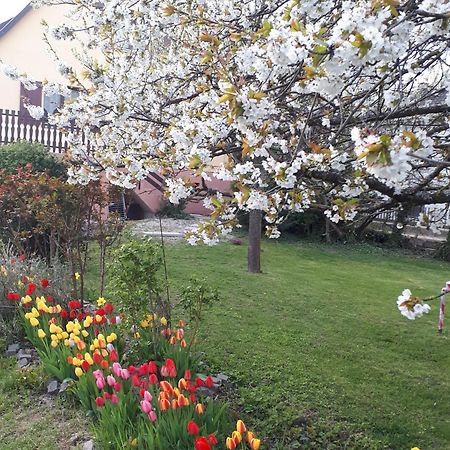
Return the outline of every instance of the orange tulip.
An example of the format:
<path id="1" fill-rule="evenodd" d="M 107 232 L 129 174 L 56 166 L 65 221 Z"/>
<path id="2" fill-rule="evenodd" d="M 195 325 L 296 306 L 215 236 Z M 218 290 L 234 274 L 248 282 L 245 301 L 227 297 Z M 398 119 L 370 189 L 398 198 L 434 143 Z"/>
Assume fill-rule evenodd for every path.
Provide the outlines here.
<path id="1" fill-rule="evenodd" d="M 236 444 L 234 440 L 232 438 L 228 437 L 227 436 L 226 443 L 226 447 L 228 450 L 232 450 L 236 449 Z"/>
<path id="2" fill-rule="evenodd" d="M 237 421 L 236 430 L 241 433 L 245 433 L 247 430 L 245 425 L 243 421 L 241 420 L 239 420 Z"/>
<path id="3" fill-rule="evenodd" d="M 203 404 L 198 403 L 200 404 L 196 404 L 195 411 L 198 414 L 203 414 L 204 412 L 204 408 Z"/>
<path id="4" fill-rule="evenodd" d="M 170 404 L 169 400 L 165 399 L 163 399 L 158 402 L 161 411 L 165 411 L 169 409 L 170 408 Z"/>
<path id="5" fill-rule="evenodd" d="M 180 407 L 187 406 L 189 405 L 189 401 L 182 393 L 178 398 L 178 403 Z"/>
<path id="6" fill-rule="evenodd" d="M 232 436 L 232 437 L 236 444 L 237 446 L 242 440 L 242 436 L 240 432 L 238 431 L 233 431 Z"/>

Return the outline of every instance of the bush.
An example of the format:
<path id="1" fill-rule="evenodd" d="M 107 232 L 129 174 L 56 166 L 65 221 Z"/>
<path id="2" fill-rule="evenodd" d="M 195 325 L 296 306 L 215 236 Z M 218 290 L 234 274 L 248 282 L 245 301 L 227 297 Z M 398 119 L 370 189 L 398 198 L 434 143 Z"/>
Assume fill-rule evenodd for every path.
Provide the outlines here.
<path id="1" fill-rule="evenodd" d="M 17 143 L 0 146 L 0 169 L 6 173 L 11 175 L 15 173 L 19 167 L 25 168 L 30 163 L 33 173 L 38 173 L 47 171 L 50 176 L 55 177 L 66 177 L 67 173 L 66 169 L 63 163 L 59 161 L 41 145 L 27 142 L 17 142 Z"/>
<path id="2" fill-rule="evenodd" d="M 157 335 L 160 329 L 159 317 L 166 325 L 166 321 L 170 323 L 171 308 L 168 299 L 164 299 L 161 295 L 163 285 L 158 272 L 162 266 L 162 251 L 160 245 L 150 239 L 139 239 L 131 238 L 114 251 L 110 268 L 108 290 L 125 316 L 123 323 L 124 333 L 131 332 L 128 340 L 129 346 L 127 353 L 130 360 L 134 361 L 155 357 L 160 354 L 161 350 L 158 345 Z"/>
<path id="3" fill-rule="evenodd" d="M 178 205 L 173 204 L 167 200 L 163 200 L 161 203 L 160 208 L 158 215 L 162 217 L 178 219 L 185 219 L 189 218 L 189 214 L 184 211 L 186 207 L 186 201 L 181 201 Z"/>

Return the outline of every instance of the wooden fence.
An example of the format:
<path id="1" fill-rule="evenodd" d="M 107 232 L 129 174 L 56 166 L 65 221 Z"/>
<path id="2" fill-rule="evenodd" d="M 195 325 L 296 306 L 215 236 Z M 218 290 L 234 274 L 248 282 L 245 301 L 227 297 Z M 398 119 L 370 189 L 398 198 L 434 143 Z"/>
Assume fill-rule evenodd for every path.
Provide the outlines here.
<path id="1" fill-rule="evenodd" d="M 25 141 L 42 144 L 48 148 L 51 153 L 63 153 L 67 151 L 68 145 L 65 134 L 54 125 L 48 123 L 48 121 L 45 117 L 40 120 L 36 120 L 26 114 L 22 114 L 17 111 L 0 109 L 0 144 L 4 144 L 13 143 L 19 141 Z"/>

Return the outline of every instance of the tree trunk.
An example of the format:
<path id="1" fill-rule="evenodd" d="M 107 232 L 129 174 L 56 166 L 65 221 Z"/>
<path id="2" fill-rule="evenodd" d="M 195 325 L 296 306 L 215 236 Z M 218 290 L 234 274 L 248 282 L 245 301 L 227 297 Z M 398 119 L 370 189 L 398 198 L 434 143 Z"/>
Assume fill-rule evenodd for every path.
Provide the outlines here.
<path id="1" fill-rule="evenodd" d="M 249 221 L 248 264 L 248 272 L 253 273 L 261 273 L 260 264 L 261 242 L 261 228 L 262 214 L 261 210 L 250 210 L 249 217 Z"/>

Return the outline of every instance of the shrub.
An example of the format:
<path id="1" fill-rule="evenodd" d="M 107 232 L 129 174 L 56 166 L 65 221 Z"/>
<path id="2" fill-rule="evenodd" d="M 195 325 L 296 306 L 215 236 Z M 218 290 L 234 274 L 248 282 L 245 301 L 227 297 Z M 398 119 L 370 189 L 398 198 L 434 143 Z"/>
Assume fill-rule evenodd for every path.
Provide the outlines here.
<path id="1" fill-rule="evenodd" d="M 159 273 L 162 263 L 162 251 L 160 245 L 151 239 L 141 239 L 131 238 L 114 251 L 110 267 L 108 289 L 114 300 L 125 315 L 123 323 L 124 332 L 130 333 L 129 340 L 128 356 L 133 361 L 155 357 L 160 354 L 159 341 L 157 337 L 161 327 L 170 322 L 171 306 L 168 300 L 163 298 L 161 294 L 163 286 Z"/>
<path id="2" fill-rule="evenodd" d="M 0 146 L 0 169 L 6 173 L 11 175 L 15 173 L 19 167 L 24 168 L 30 164 L 34 173 L 46 172 L 53 177 L 60 177 L 65 178 L 67 174 L 64 164 L 55 157 L 42 145 L 23 141 L 17 143 Z"/>

